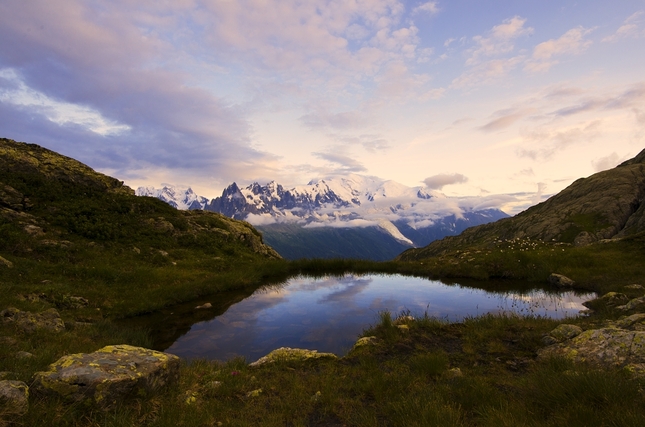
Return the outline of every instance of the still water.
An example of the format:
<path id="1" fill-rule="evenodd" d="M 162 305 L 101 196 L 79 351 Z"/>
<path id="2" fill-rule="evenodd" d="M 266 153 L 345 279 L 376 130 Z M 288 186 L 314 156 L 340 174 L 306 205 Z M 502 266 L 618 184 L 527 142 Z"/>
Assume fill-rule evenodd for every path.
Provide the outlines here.
<path id="1" fill-rule="evenodd" d="M 388 311 L 395 315 L 407 310 L 414 316 L 428 315 L 449 321 L 459 321 L 468 316 L 475 316 L 487 313 L 516 313 L 522 315 L 537 315 L 559 318 L 576 316 L 583 307 L 582 302 L 594 298 L 596 294 L 565 292 L 555 293 L 539 289 L 516 291 L 493 292 L 418 278 L 393 275 L 347 275 L 343 277 L 328 277 L 320 279 L 301 277 L 291 279 L 282 286 L 259 289 L 245 299 L 234 303 L 213 318 L 193 324 L 188 331 L 163 350 L 187 359 L 202 358 L 224 360 L 243 355 L 249 363 L 279 347 L 298 347 L 344 355 L 352 346 L 362 331 L 379 320 L 379 312 Z"/>

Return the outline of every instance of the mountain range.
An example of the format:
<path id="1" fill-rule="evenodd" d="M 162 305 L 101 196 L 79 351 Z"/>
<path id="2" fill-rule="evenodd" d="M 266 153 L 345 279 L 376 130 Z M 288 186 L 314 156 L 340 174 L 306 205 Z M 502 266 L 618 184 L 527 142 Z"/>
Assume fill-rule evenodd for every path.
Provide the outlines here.
<path id="1" fill-rule="evenodd" d="M 446 236 L 457 234 L 469 227 L 508 217 L 504 212 L 492 206 L 492 202 L 484 197 L 454 198 L 424 187 L 409 187 L 393 181 L 353 174 L 311 180 L 308 184 L 287 189 L 274 181 L 261 186 L 258 182 L 241 188 L 234 182 L 224 189 L 221 196 L 210 200 L 195 194 L 192 189 L 165 185 L 161 190 L 150 187 L 138 187 L 136 195 L 156 197 L 179 209 L 201 209 L 221 213 L 232 218 L 246 220 L 262 232 L 267 243 L 287 259 L 347 257 L 379 260 L 390 259 L 409 247 L 419 247 Z"/>

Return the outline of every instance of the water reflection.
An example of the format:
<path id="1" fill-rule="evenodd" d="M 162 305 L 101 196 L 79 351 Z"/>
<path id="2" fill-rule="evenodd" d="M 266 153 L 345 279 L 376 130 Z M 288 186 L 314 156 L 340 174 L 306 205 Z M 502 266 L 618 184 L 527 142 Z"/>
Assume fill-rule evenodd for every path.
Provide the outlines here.
<path id="1" fill-rule="evenodd" d="M 200 358 L 224 360 L 237 356 L 242 356 L 252 361 L 281 346 L 308 348 L 342 355 L 350 348 L 363 330 L 378 319 L 378 313 L 386 310 L 396 314 L 408 309 L 413 315 L 427 315 L 451 321 L 458 321 L 468 316 L 475 316 L 487 313 L 504 313 L 511 312 L 524 315 L 537 315 L 559 318 L 578 315 L 584 301 L 593 298 L 595 294 L 551 293 L 543 290 L 492 292 L 413 277 L 372 275 L 366 276 L 347 275 L 343 277 L 315 279 L 302 277 L 291 279 L 284 286 L 260 289 L 244 300 L 233 304 L 224 312 L 209 320 L 193 324 L 189 331 L 164 350 L 187 359 Z"/>

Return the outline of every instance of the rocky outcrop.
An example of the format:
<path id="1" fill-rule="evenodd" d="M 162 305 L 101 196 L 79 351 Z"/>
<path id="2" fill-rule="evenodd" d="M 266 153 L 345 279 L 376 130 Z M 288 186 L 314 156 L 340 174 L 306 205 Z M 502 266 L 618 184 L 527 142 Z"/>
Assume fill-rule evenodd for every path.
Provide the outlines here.
<path id="1" fill-rule="evenodd" d="M 24 414 L 28 411 L 29 403 L 29 387 L 23 381 L 2 380 L 0 383 L 0 421 L 3 415 L 8 416 L 19 416 Z"/>
<path id="2" fill-rule="evenodd" d="M 177 356 L 143 348 L 126 345 L 115 345 L 105 347 L 93 353 L 67 355 L 50 365 L 48 371 L 35 373 L 32 388 L 35 394 L 60 396 L 67 401 L 107 408 L 128 398 L 154 395 L 167 385 L 178 381 L 180 360 Z"/>
<path id="3" fill-rule="evenodd" d="M 560 274 L 553 273 L 549 276 L 548 281 L 549 283 L 559 288 L 568 287 L 573 287 L 575 286 L 575 282 L 571 279 L 565 276 Z"/>
<path id="4" fill-rule="evenodd" d="M 26 311 L 22 311 L 16 308 L 11 307 L 0 312 L 0 318 L 5 323 L 15 324 L 20 329 L 28 333 L 32 333 L 39 329 L 43 329 L 55 332 L 59 332 L 65 329 L 64 323 L 57 310 L 52 308 L 40 313 L 35 313 Z"/>
<path id="5" fill-rule="evenodd" d="M 604 328 L 587 330 L 559 343 L 548 346 L 538 351 L 538 359 L 544 359 L 555 356 L 564 357 L 576 362 L 585 362 L 599 367 L 616 368 L 623 368 L 639 376 L 645 376 L 645 326 L 645 315 L 638 314 L 620 320 L 616 322 L 609 322 Z M 559 335 L 555 329 L 549 336 Z"/>
<path id="6" fill-rule="evenodd" d="M 581 328 L 577 325 L 565 324 L 561 324 L 553 330 L 545 337 L 544 336 L 543 342 L 550 344 L 558 343 L 575 337 L 583 332 Z"/>
<path id="7" fill-rule="evenodd" d="M 334 360 L 338 358 L 334 353 L 320 353 L 316 350 L 312 350 L 293 348 L 283 347 L 273 351 L 248 365 L 254 367 L 260 366 L 265 364 L 272 363 L 279 361 L 285 361 L 289 362 L 298 361 L 305 361 L 312 360 L 329 359 Z"/>

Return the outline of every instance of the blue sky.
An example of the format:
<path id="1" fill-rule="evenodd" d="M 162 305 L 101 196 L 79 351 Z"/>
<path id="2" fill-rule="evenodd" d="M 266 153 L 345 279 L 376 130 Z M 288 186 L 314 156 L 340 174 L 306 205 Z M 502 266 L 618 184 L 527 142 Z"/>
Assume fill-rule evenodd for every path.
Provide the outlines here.
<path id="1" fill-rule="evenodd" d="M 293 0 L 57 1 L 3 1 L 0 6 L 0 136 L 39 144 L 80 160 L 133 186 L 167 183 L 190 185 L 200 194 L 213 198 L 232 180 L 242 184 L 275 180 L 289 187 L 317 178 L 351 172 L 391 179 L 410 186 L 427 185 L 453 195 L 515 194 L 513 203 L 506 197 L 500 207 L 513 212 L 560 190 L 577 178 L 611 167 L 645 149 L 645 0 L 603 1 L 409 1 L 387 0 L 298 1 Z"/>

